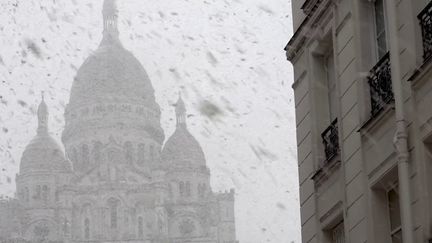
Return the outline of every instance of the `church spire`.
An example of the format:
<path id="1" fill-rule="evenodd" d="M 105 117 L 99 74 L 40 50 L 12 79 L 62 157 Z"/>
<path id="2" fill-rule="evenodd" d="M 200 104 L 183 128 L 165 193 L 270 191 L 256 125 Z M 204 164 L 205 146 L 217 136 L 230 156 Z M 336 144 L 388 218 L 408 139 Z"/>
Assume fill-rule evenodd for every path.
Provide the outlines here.
<path id="1" fill-rule="evenodd" d="M 117 39 L 119 34 L 118 27 L 117 28 L 118 12 L 116 2 L 116 0 L 104 0 L 103 9 L 102 14 L 103 12 L 103 18 L 104 30 L 103 32 L 104 38 Z"/>
<path id="2" fill-rule="evenodd" d="M 180 93 L 179 98 L 175 106 L 176 106 L 175 109 L 177 120 L 177 127 L 184 126 L 182 127 L 186 127 L 186 110 L 185 105 L 182 99 L 181 95 Z"/>
<path id="3" fill-rule="evenodd" d="M 47 106 L 44 99 L 44 92 L 42 92 L 41 95 L 41 102 L 38 107 L 37 113 L 38 119 L 38 127 L 37 131 L 38 135 L 41 135 L 48 134 L 48 115 L 49 115 Z"/>

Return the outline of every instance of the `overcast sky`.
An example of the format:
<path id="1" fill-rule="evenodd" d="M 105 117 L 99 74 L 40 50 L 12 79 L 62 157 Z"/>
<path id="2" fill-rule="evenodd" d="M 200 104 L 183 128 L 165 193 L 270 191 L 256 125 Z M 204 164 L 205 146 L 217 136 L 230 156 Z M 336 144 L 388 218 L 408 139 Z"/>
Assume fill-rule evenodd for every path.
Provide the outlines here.
<path id="1" fill-rule="evenodd" d="M 236 189 L 236 212 L 237 234 L 241 243 L 257 243 L 266 242 L 283 243 L 300 242 L 300 229 L 293 93 L 291 89 L 292 79 L 292 69 L 284 54 L 283 48 L 292 34 L 290 0 L 119 0 L 120 37 L 125 47 L 133 52 L 147 70 L 156 91 L 156 98 L 162 109 L 162 125 L 168 138 L 175 127 L 175 115 L 172 105 L 177 99 L 177 93 L 181 90 L 188 110 L 189 128 L 202 145 L 212 174 L 212 184 L 214 191 Z M 46 100 L 51 112 L 50 124 L 53 135 L 59 141 L 64 124 L 63 109 L 68 102 L 71 85 L 77 69 L 100 42 L 102 29 L 102 0 L 0 0 L 0 117 L 0 195 L 13 196 L 15 189 L 14 177 L 18 170 L 21 154 L 26 145 L 34 135 L 37 123 L 35 113 L 42 89 L 46 91 Z M 220 112 L 210 113 L 205 108 L 210 104 L 217 106 Z"/>

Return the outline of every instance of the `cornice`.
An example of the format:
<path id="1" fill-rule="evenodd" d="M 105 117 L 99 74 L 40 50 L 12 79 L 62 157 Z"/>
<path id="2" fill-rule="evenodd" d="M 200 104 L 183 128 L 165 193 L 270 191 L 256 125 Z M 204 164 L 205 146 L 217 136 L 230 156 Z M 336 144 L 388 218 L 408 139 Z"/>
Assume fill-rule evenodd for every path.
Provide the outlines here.
<path id="1" fill-rule="evenodd" d="M 293 61 L 297 55 L 302 49 L 311 37 L 310 33 L 312 29 L 314 29 L 319 21 L 326 11 L 325 10 L 329 7 L 333 0 L 306 0 L 306 1 L 301 8 L 302 8 L 306 15 L 305 19 L 302 22 L 284 49 L 286 52 L 287 60 Z"/>

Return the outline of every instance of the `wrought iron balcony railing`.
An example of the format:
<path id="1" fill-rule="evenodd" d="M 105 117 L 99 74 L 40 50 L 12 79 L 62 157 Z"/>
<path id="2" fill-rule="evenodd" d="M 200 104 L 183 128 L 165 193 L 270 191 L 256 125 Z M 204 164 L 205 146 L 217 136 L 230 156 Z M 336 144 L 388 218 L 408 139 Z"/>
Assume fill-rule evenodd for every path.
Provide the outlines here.
<path id="1" fill-rule="evenodd" d="M 422 29 L 423 47 L 423 57 L 425 62 L 429 60 L 432 56 L 432 1 L 420 12 L 421 13 L 417 16 L 420 21 L 421 29 Z"/>
<path id="2" fill-rule="evenodd" d="M 390 62 L 390 54 L 388 53 L 383 56 L 381 60 L 373 67 L 368 78 L 368 82 L 370 87 L 371 105 L 371 111 L 372 117 L 377 116 L 383 109 L 389 103 L 393 102 L 394 98 L 392 87 L 391 73 Z"/>
<path id="3" fill-rule="evenodd" d="M 338 155 L 340 150 L 339 146 L 339 142 L 338 129 L 337 119 L 335 119 L 331 124 L 321 135 L 321 136 L 323 140 L 325 156 L 326 159 L 325 162 L 329 162 L 333 159 Z"/>

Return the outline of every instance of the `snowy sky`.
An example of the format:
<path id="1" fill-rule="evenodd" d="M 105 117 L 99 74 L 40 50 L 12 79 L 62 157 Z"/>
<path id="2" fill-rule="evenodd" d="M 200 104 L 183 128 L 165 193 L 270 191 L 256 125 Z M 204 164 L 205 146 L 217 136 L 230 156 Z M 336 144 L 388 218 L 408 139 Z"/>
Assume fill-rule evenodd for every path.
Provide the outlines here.
<path id="1" fill-rule="evenodd" d="M 292 34 L 290 0 L 118 0 L 120 37 L 125 47 L 133 52 L 147 70 L 156 91 L 156 98 L 162 109 L 162 124 L 167 138 L 173 131 L 175 124 L 173 105 L 181 89 L 187 107 L 189 128 L 203 146 L 212 175 L 212 186 L 215 191 L 236 188 L 236 212 L 237 234 L 241 243 L 257 243 L 266 242 L 283 243 L 300 242 L 300 223 L 298 199 L 298 176 L 296 158 L 296 144 L 291 65 L 286 60 L 283 49 Z M 64 124 L 63 111 L 68 101 L 71 84 L 77 69 L 100 42 L 102 29 L 102 0 L 0 0 L 0 106 L 0 194 L 12 196 L 15 189 L 14 179 L 23 149 L 35 133 L 36 123 L 35 111 L 40 99 L 40 92 L 45 89 L 47 103 L 51 112 L 50 125 L 53 134 L 58 141 Z M 210 114 L 206 108 L 210 105 L 218 107 L 218 112 Z"/>

